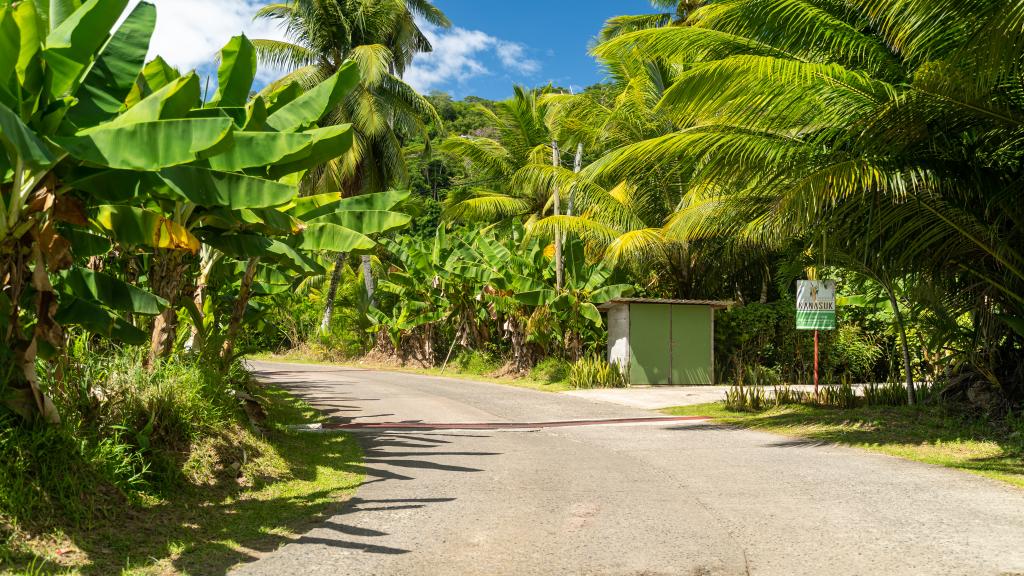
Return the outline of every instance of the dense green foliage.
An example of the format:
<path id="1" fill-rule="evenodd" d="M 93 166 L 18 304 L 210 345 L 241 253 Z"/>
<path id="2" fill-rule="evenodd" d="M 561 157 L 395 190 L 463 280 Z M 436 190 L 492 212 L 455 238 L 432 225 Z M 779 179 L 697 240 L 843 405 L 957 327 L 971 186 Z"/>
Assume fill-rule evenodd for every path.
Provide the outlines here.
<path id="1" fill-rule="evenodd" d="M 655 222 L 647 247 L 687 245 L 696 258 L 757 270 L 785 294 L 800 268 L 842 279 L 846 294 L 875 309 L 886 308 L 902 348 L 902 371 L 908 384 L 942 370 L 953 392 L 975 386 L 995 386 L 1004 397 L 1020 400 L 1024 387 L 1020 371 L 1022 346 L 1020 252 L 1015 196 L 1020 180 L 1020 55 L 1019 4 L 995 2 L 775 2 L 679 2 L 676 13 L 655 19 L 618 19 L 610 24 L 594 53 L 608 64 L 622 93 L 605 121 L 583 97 L 565 105 L 579 139 L 588 136 L 586 118 L 602 118 L 601 134 L 618 135 L 616 114 L 657 121 L 646 134 L 610 141 L 601 158 L 583 171 L 579 187 L 637 186 L 641 195 L 675 188 L 671 212 Z M 552 226 L 601 239 L 613 214 L 596 195 L 592 209 L 576 222 L 552 222 Z M 650 193 L 643 182 L 656 174 Z"/>
<path id="2" fill-rule="evenodd" d="M 718 378 L 741 379 L 748 366 L 768 369 L 787 382 L 806 383 L 810 380 L 811 334 L 793 331 L 791 294 L 798 278 L 830 277 L 840 281 L 841 330 L 822 336 L 825 381 L 904 381 L 911 402 L 916 381 L 941 381 L 945 398 L 999 398 L 991 408 L 1024 398 L 1021 251 L 1015 195 L 1021 180 L 1021 105 L 1019 6 L 989 0 L 957 5 L 941 2 L 737 1 L 658 2 L 665 14 L 612 18 L 593 51 L 609 71 L 609 82 L 577 94 L 516 88 L 512 99 L 477 107 L 473 116 L 452 105 L 444 116 L 469 128 L 449 132 L 439 158 L 419 163 L 421 193 L 444 204 L 443 221 L 507 238 L 508 226 L 525 225 L 524 242 L 581 242 L 587 262 L 603 261 L 646 296 L 730 299 L 738 306 L 720 317 Z M 381 269 L 399 263 L 399 254 L 379 251 Z"/>
<path id="3" fill-rule="evenodd" d="M 250 430 L 263 425 L 264 414 L 237 359 L 269 311 L 259 300 L 326 273 L 323 253 L 367 254 L 377 246 L 371 237 L 408 225 L 410 216 L 394 210 L 410 193 L 387 191 L 347 199 L 338 186 L 317 186 L 324 165 L 352 151 L 356 131 L 335 112 L 367 86 L 360 65 L 345 56 L 314 80 L 288 78 L 254 95 L 258 48 L 244 36 L 234 37 L 219 54 L 216 91 L 204 94 L 197 73 L 174 70 L 161 59 L 145 62 L 157 15 L 156 7 L 143 1 L 127 12 L 128 0 L 89 0 L 82 2 L 0 2 L 0 450 L 0 527 L 5 541 L 22 529 L 79 528 L 107 515 L 243 477 L 253 482 L 253 463 L 274 452 Z"/>

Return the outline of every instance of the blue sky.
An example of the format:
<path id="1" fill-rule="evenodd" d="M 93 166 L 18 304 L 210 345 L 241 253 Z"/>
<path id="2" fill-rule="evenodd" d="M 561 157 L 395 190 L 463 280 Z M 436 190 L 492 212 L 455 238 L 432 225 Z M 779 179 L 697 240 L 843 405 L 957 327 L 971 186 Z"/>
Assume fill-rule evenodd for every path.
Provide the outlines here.
<path id="1" fill-rule="evenodd" d="M 652 12 L 648 0 L 516 0 L 510 3 L 491 0 L 436 0 L 436 5 L 444 11 L 454 23 L 451 30 L 427 30 L 433 36 L 437 54 L 420 57 L 407 78 L 421 90 L 441 89 L 458 98 L 473 95 L 496 99 L 510 96 L 512 83 L 539 85 L 550 82 L 564 87 L 581 88 L 601 80 L 604 73 L 588 53 L 588 47 L 607 18 L 616 15 Z"/>
<path id="2" fill-rule="evenodd" d="M 602 80 L 603 73 L 587 51 L 605 20 L 614 15 L 652 12 L 648 0 L 435 0 L 437 6 L 447 13 L 454 26 L 449 29 L 440 29 L 424 24 L 424 30 L 433 41 L 436 52 L 419 56 L 406 74 L 406 80 L 420 91 L 443 90 L 460 99 L 470 94 L 498 100 L 510 96 L 513 82 L 535 87 L 550 83 L 569 88 L 581 88 Z M 244 31 L 251 38 L 281 38 L 281 31 L 268 22 L 253 22 L 252 17 L 256 10 L 270 0 L 151 0 L 158 8 L 157 28 L 151 46 L 151 56 L 160 55 L 173 65 L 185 70 L 198 68 L 201 73 L 215 73 L 214 55 L 232 37 Z M 266 82 L 279 75 L 279 71 L 261 69 L 258 81 Z"/>

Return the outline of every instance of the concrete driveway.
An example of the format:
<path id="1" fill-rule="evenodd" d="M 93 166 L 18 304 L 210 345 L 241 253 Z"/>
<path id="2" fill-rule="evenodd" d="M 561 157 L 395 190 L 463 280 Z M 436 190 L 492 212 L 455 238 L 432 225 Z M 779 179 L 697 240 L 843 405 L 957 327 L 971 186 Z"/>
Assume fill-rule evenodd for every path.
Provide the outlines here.
<path id="1" fill-rule="evenodd" d="M 265 558 L 237 569 L 237 575 L 815 575 L 1003 575 L 1024 573 L 1024 491 L 968 474 L 859 451 L 693 421 L 635 422 L 658 414 L 610 403 L 497 385 L 406 374 L 253 362 L 258 378 L 283 386 L 332 414 L 339 425 L 364 425 L 356 432 L 365 449 L 365 482 L 343 512 Z M 546 428 L 544 422 L 590 422 Z M 490 425 L 459 429 L 458 423 Z"/>
<path id="2" fill-rule="evenodd" d="M 728 386 L 658 386 L 654 387 L 634 387 L 628 388 L 575 390 L 562 393 L 585 399 L 650 410 L 679 406 L 684 406 L 709 403 L 720 401 L 725 397 Z"/>

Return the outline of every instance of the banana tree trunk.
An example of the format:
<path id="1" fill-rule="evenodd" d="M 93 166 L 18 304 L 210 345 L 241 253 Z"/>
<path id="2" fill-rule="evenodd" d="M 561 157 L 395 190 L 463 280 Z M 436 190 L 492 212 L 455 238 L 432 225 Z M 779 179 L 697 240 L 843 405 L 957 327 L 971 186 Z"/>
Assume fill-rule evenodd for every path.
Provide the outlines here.
<path id="1" fill-rule="evenodd" d="M 201 272 L 194 291 L 193 300 L 196 310 L 201 314 L 204 309 L 206 294 L 210 276 L 214 266 L 221 256 L 221 253 L 215 251 L 211 248 L 204 245 L 201 258 Z M 185 348 L 190 351 L 198 349 L 202 353 L 205 342 L 206 331 L 194 323 L 191 330 L 191 334 Z"/>
<path id="2" fill-rule="evenodd" d="M 362 262 L 364 279 L 367 295 L 367 300 L 371 306 L 374 305 L 374 300 L 375 284 L 373 276 L 371 257 L 370 255 L 362 255 Z"/>
<path id="3" fill-rule="evenodd" d="M 164 358 L 172 352 L 177 334 L 177 305 L 185 280 L 188 265 L 183 252 L 160 249 L 154 254 L 149 275 L 152 292 L 170 302 L 170 307 L 155 318 L 151 336 L 151 347 L 146 366 L 152 369 L 159 358 Z"/>
<path id="4" fill-rule="evenodd" d="M 230 361 L 234 350 L 234 344 L 241 326 L 250 297 L 252 285 L 257 271 L 260 258 L 256 257 L 249 260 L 241 283 L 239 294 L 235 302 L 226 337 L 222 350 L 221 356 L 223 360 Z"/>
<path id="5" fill-rule="evenodd" d="M 40 247 L 34 243 L 31 257 L 19 241 L 0 242 L 0 274 L 2 293 L 9 302 L 9 315 L 0 321 L 0 343 L 5 351 L 0 353 L 0 360 L 11 363 L 15 368 L 6 373 L 10 381 L 0 381 L 0 385 L 7 385 L 7 397 L 2 400 L 7 407 L 28 420 L 40 415 L 49 423 L 60 424 L 60 417 L 51 399 L 40 389 L 36 363 L 40 339 L 55 348 L 63 344 L 63 332 L 53 319 L 57 305 Z M 23 292 L 31 285 L 36 291 L 36 326 L 30 339 L 26 337 L 22 328 L 22 311 L 19 305 Z M 30 258 L 36 260 L 33 271 L 29 267 Z"/>
<path id="6" fill-rule="evenodd" d="M 342 274 L 344 262 L 346 255 L 340 252 L 336 257 L 335 264 L 332 274 L 326 299 L 325 307 L 320 329 L 321 334 L 325 335 L 329 333 L 334 311 L 335 301 Z"/>

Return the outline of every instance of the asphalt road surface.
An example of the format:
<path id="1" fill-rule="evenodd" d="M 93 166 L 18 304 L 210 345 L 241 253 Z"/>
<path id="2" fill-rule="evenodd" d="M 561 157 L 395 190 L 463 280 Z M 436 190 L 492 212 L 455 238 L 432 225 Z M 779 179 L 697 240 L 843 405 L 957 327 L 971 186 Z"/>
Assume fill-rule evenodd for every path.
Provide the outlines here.
<path id="1" fill-rule="evenodd" d="M 330 414 L 339 426 L 363 426 L 354 430 L 365 449 L 365 481 L 343 512 L 266 557 L 236 569 L 236 575 L 602 575 L 1000 575 L 1024 575 L 1024 490 L 961 472 L 820 443 L 722 427 L 704 421 L 641 421 L 658 413 L 577 397 L 460 380 L 330 367 L 253 363 L 258 378 L 283 386 Z"/>

